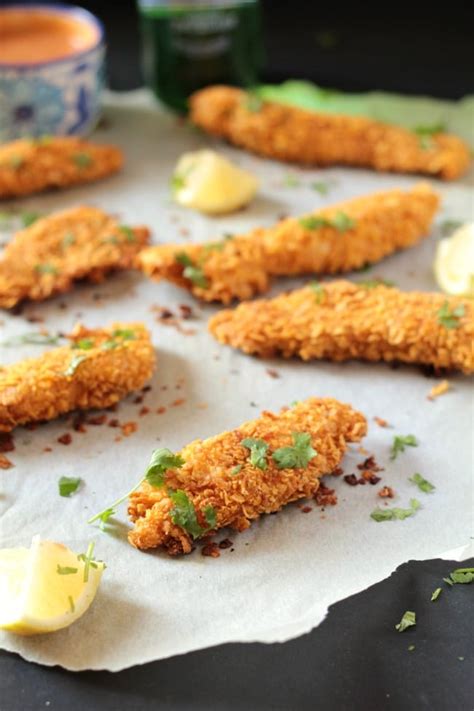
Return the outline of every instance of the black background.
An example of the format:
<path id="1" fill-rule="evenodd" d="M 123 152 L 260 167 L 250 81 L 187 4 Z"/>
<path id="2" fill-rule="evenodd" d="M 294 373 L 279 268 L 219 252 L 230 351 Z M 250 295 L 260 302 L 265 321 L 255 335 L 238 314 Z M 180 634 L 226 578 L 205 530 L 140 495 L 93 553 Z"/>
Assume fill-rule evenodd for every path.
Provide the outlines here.
<path id="1" fill-rule="evenodd" d="M 321 626 L 308 635 L 282 645 L 226 645 L 138 667 L 116 674 L 101 672 L 68 673 L 58 668 L 49 669 L 26 663 L 15 655 L 0 653 L 0 711 L 35 711 L 39 709 L 147 711 L 152 709 L 215 710 L 320 709 L 324 711 L 439 711 L 474 708 L 473 661 L 474 657 L 473 586 L 445 587 L 439 601 L 430 603 L 430 594 L 457 564 L 444 561 L 408 562 L 392 578 L 334 606 Z M 310 79 L 322 85 L 353 91 L 376 89 L 457 98 L 474 91 L 472 28 L 474 4 L 468 2 L 432 3 L 355 3 L 263 0 L 266 61 L 262 79 L 277 82 L 289 77 Z M 81 4 L 96 13 L 106 24 L 109 46 L 109 83 L 117 91 L 140 87 L 138 18 L 133 0 L 85 0 Z M 407 608 L 417 612 L 418 626 L 399 635 L 393 627 Z M 332 47 L 323 46 L 329 32 Z"/>

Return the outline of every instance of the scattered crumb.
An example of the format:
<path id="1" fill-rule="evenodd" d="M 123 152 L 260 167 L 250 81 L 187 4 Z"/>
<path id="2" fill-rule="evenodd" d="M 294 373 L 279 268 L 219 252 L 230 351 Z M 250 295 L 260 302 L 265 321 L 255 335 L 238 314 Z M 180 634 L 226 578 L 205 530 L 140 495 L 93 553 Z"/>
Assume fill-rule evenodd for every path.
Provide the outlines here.
<path id="1" fill-rule="evenodd" d="M 201 553 L 204 557 L 205 556 L 216 558 L 220 556 L 219 548 L 217 544 L 213 542 L 209 542 L 211 543 L 208 543 L 202 548 Z"/>
<path id="2" fill-rule="evenodd" d="M 388 422 L 384 419 L 376 416 L 373 418 L 377 425 L 382 428 L 386 428 L 390 426 Z"/>
<path id="3" fill-rule="evenodd" d="M 15 466 L 4 454 L 0 454 L 0 469 L 6 470 Z"/>
<path id="4" fill-rule="evenodd" d="M 109 421 L 108 426 L 114 428 L 120 427 L 120 423 L 118 419 L 117 418 L 113 418 Z"/>
<path id="5" fill-rule="evenodd" d="M 357 451 L 361 454 L 365 456 L 367 456 L 369 453 L 364 447 L 360 446 Z"/>
<path id="6" fill-rule="evenodd" d="M 343 471 L 342 467 L 338 467 L 332 471 L 330 475 L 338 477 L 342 475 L 344 470 Z"/>
<path id="7" fill-rule="evenodd" d="M 369 470 L 372 472 L 384 471 L 384 468 L 379 466 L 376 462 L 374 456 L 370 455 L 361 463 L 357 465 L 357 468 L 362 471 Z"/>
<path id="8" fill-rule="evenodd" d="M 442 380 L 440 383 L 432 387 L 427 397 L 428 400 L 433 401 L 438 397 L 444 394 L 449 390 L 451 386 L 448 380 Z"/>
<path id="9" fill-rule="evenodd" d="M 347 484 L 351 486 L 355 486 L 359 483 L 357 478 L 355 474 L 349 474 L 351 475 L 346 475 L 344 476 L 344 480 Z"/>
<path id="10" fill-rule="evenodd" d="M 277 370 L 272 368 L 267 368 L 266 370 L 267 376 L 268 374 L 271 378 L 276 379 L 280 378 L 281 376 Z"/>
<path id="11" fill-rule="evenodd" d="M 378 493 L 378 496 L 382 498 L 394 498 L 394 492 L 392 488 L 388 486 L 384 486 Z"/>
<path id="12" fill-rule="evenodd" d="M 312 511 L 313 510 L 311 506 L 304 506 L 300 509 L 302 513 L 308 513 Z"/>
<path id="13" fill-rule="evenodd" d="M 54 450 L 51 447 L 47 446 L 48 447 L 44 447 L 43 452 L 49 453 L 47 452 L 51 452 Z"/>
<path id="14" fill-rule="evenodd" d="M 317 491 L 314 498 L 318 506 L 325 506 L 329 505 L 333 506 L 337 504 L 337 495 L 335 494 L 335 490 L 328 487 L 323 483 L 321 482 Z"/>
<path id="15" fill-rule="evenodd" d="M 5 433 L 0 435 L 0 452 L 4 452 L 2 453 L 13 451 L 15 450 L 15 444 L 13 439 L 13 435 L 10 433 Z"/>
<path id="16" fill-rule="evenodd" d="M 150 408 L 144 406 L 140 409 L 139 414 L 139 416 L 144 416 L 150 413 Z"/>
<path id="17" fill-rule="evenodd" d="M 106 422 L 107 416 L 104 414 L 100 414 L 102 415 L 92 416 L 87 418 L 86 423 L 91 425 L 98 426 L 102 425 Z"/>
<path id="18" fill-rule="evenodd" d="M 85 433 L 87 430 L 84 424 L 85 420 L 85 416 L 83 414 L 79 414 L 74 418 L 73 423 L 73 428 L 76 432 Z"/>
<path id="19" fill-rule="evenodd" d="M 204 410 L 208 408 L 208 404 L 206 403 L 198 403 L 196 407 L 199 409 Z"/>
<path id="20" fill-rule="evenodd" d="M 175 400 L 169 405 L 172 407 L 176 407 L 180 406 L 185 403 L 185 399 L 184 398 L 180 398 Z"/>
<path id="21" fill-rule="evenodd" d="M 138 427 L 137 423 L 132 421 L 130 421 L 121 425 L 122 434 L 125 436 L 129 436 L 135 432 L 136 430 L 137 432 Z"/>
<path id="22" fill-rule="evenodd" d="M 133 401 L 134 404 L 140 404 L 142 403 L 144 399 L 144 395 L 138 395 L 140 396 L 136 396 Z"/>
<path id="23" fill-rule="evenodd" d="M 218 544 L 220 549 L 225 549 L 230 548 L 233 544 L 233 543 L 230 539 L 226 538 L 219 542 L 219 544 Z"/>
<path id="24" fill-rule="evenodd" d="M 58 442 L 64 445 L 70 445 L 72 441 L 72 437 L 70 433 L 65 433 L 56 439 Z"/>
<path id="25" fill-rule="evenodd" d="M 157 414 L 164 414 L 166 411 L 166 407 L 162 406 L 156 410 Z"/>

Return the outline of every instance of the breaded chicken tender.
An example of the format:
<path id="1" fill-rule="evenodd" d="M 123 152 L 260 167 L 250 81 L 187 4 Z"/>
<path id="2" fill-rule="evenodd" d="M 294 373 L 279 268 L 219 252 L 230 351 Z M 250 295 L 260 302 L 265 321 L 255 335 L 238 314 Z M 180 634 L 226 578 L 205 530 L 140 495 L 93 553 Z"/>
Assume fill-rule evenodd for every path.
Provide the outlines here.
<path id="1" fill-rule="evenodd" d="M 263 102 L 254 110 L 248 94 L 240 89 L 224 86 L 212 86 L 196 92 L 190 99 L 190 116 L 192 121 L 206 132 L 226 139 L 232 143 L 260 155 L 278 160 L 310 165 L 326 166 L 336 164 L 373 168 L 378 171 L 427 174 L 449 180 L 455 179 L 466 172 L 470 164 L 470 151 L 468 145 L 456 136 L 440 133 L 426 136 L 395 125 L 387 124 L 369 118 L 316 112 L 272 102 Z"/>
<path id="2" fill-rule="evenodd" d="M 431 223 L 439 204 L 439 196 L 427 185 L 421 184 L 408 191 L 395 190 L 372 194 L 340 203 L 299 218 L 288 218 L 269 228 L 260 228 L 221 242 L 199 244 L 150 246 L 139 254 L 138 262 L 144 273 L 156 280 L 166 279 L 188 289 L 196 296 L 206 301 L 230 302 L 234 299 L 244 300 L 268 290 L 271 276 L 298 275 L 311 273 L 330 274 L 353 270 L 377 261 L 397 250 L 415 245 L 429 232 Z"/>
<path id="3" fill-rule="evenodd" d="M 70 344 L 49 351 L 38 357 L 24 360 L 9 366 L 0 367 L 0 431 L 7 432 L 22 424 L 53 419 L 60 415 L 76 409 L 104 408 L 116 403 L 128 393 L 143 386 L 152 375 L 155 363 L 155 356 L 149 333 L 142 323 L 115 323 L 104 329 L 88 329 L 81 325 L 77 326 L 69 336 Z"/>
<path id="4" fill-rule="evenodd" d="M 374 280 L 356 284 L 343 280 L 320 284 L 316 283 L 272 299 L 263 299 L 240 305 L 234 310 L 222 310 L 209 320 L 209 330 L 218 341 L 242 350 L 246 353 L 265 357 L 280 355 L 286 358 L 297 356 L 304 360 L 323 359 L 342 361 L 353 359 L 421 364 L 469 373 L 474 372 L 474 304 L 467 299 L 446 296 L 439 293 L 403 292 Z"/>
<path id="5" fill-rule="evenodd" d="M 135 525 L 129 536 L 130 543 L 140 549 L 163 546 L 170 555 L 191 552 L 193 540 L 212 530 L 228 526 L 243 532 L 259 515 L 278 511 L 289 502 L 312 496 L 317 492 L 321 476 L 334 472 L 343 457 L 347 443 L 359 441 L 366 433 L 367 426 L 364 416 L 347 405 L 332 399 L 311 398 L 277 414 L 263 412 L 260 418 L 246 423 L 234 430 L 203 440 L 195 440 L 181 450 L 177 458 L 165 449 L 171 457 L 161 459 L 165 464 L 156 487 L 145 480 L 130 497 L 129 514 Z M 165 463 L 174 461 L 174 465 L 167 468 Z"/>
<path id="6" fill-rule="evenodd" d="M 20 139 L 0 146 L 0 199 L 23 196 L 54 188 L 62 188 L 98 180 L 120 170 L 123 163 L 123 154 L 117 147 L 109 145 L 100 145 L 75 137 L 44 137 L 36 139 Z"/>
<path id="7" fill-rule="evenodd" d="M 0 256 L 0 307 L 11 308 L 24 299 L 43 300 L 53 295 L 71 290 L 74 282 L 81 279 L 97 282 L 101 282 L 109 271 L 131 268 L 135 258 L 140 249 L 148 243 L 149 231 L 146 227 L 131 228 L 120 224 L 113 218 L 97 208 L 83 206 L 63 211 L 38 220 L 29 227 L 17 233 Z"/>

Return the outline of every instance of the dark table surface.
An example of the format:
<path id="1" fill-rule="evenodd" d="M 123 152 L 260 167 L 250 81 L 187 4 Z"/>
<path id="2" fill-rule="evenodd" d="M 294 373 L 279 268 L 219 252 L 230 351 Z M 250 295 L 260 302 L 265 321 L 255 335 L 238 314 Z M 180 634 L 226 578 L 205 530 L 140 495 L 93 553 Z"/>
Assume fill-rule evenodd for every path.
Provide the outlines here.
<path id="1" fill-rule="evenodd" d="M 111 674 L 107 672 L 70 673 L 58 668 L 46 668 L 27 663 L 15 655 L 0 652 L 0 711 L 36 711 L 40 709 L 147 711 L 153 709 L 233 711 L 279 709 L 349 711 L 474 709 L 474 682 L 473 585 L 458 585 L 450 588 L 441 580 L 457 563 L 437 560 L 406 563 L 387 580 L 331 607 L 327 619 L 312 633 L 283 644 L 229 644 Z M 345 90 L 379 89 L 457 98 L 474 91 L 472 67 L 472 3 L 451 2 L 448 9 L 425 3 L 398 3 L 389 7 L 382 3 L 318 3 L 296 0 L 292 3 L 264 0 L 266 60 L 264 79 L 272 82 L 298 76 Z M 134 0 L 84 0 L 81 4 L 97 13 L 105 21 L 109 40 L 109 77 L 112 88 L 123 90 L 141 86 L 138 25 Z M 400 634 L 393 628 L 406 609 L 417 612 L 417 626 Z M 444 588 L 440 599 L 430 603 L 431 592 L 440 585 Z M 332 35 L 331 47 L 321 40 L 321 32 Z"/>

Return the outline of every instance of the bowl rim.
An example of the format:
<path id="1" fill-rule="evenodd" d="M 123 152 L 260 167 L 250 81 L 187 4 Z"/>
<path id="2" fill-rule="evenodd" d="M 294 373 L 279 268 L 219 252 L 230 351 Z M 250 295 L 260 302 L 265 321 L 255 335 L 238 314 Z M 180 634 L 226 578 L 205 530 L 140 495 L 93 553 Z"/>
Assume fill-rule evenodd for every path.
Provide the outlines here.
<path id="1" fill-rule="evenodd" d="M 101 20 L 87 9 L 74 5 L 63 3 L 52 4 L 48 3 L 39 3 L 29 4 L 12 2 L 5 5 L 0 5 L 0 14 L 5 11 L 12 10 L 22 10 L 27 12 L 44 11 L 49 14 L 74 16 L 85 23 L 94 26 L 98 33 L 97 41 L 90 47 L 81 51 L 74 52 L 55 59 L 29 63 L 9 62 L 4 62 L 0 61 L 0 69 L 15 69 L 21 71 L 26 71 L 51 66 L 84 58 L 90 53 L 95 51 L 105 43 L 105 29 Z"/>

